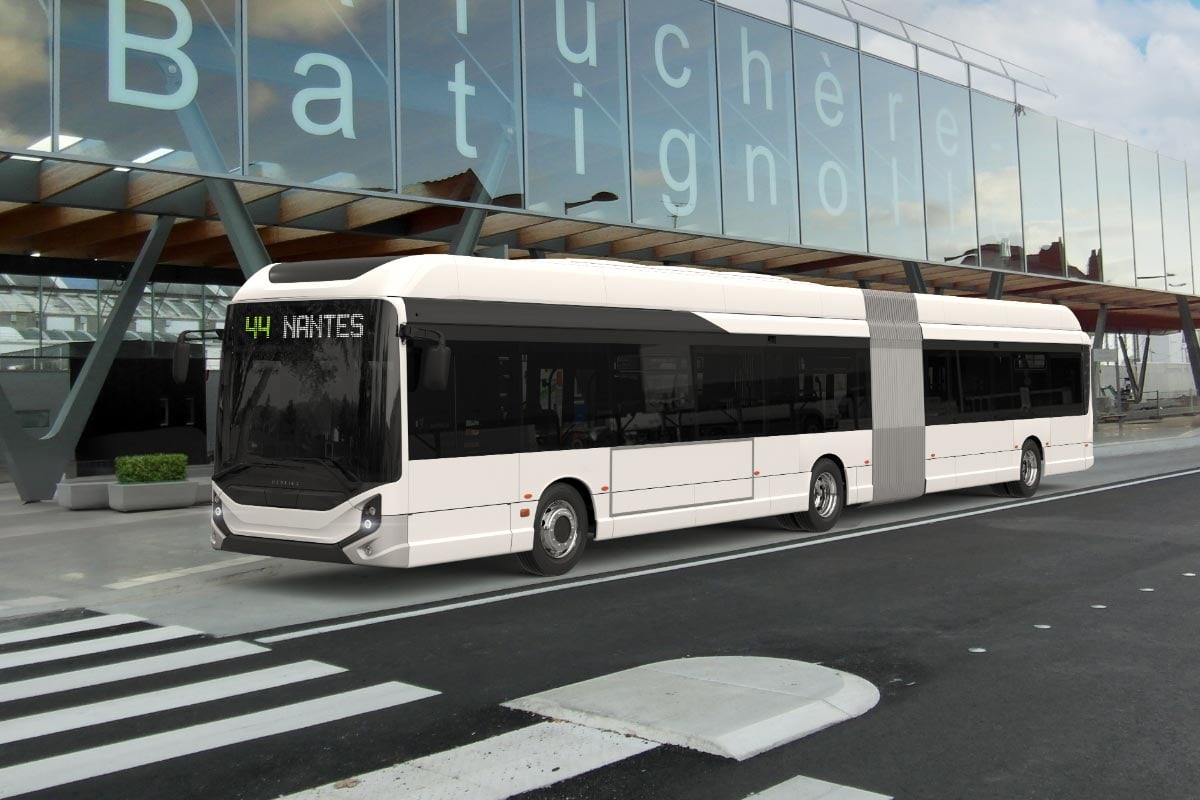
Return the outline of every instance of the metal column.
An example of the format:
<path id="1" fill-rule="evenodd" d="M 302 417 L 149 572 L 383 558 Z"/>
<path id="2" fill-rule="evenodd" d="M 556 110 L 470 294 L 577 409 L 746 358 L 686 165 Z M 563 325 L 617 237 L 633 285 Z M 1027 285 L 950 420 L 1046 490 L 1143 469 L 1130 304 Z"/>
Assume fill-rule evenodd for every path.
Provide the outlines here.
<path id="1" fill-rule="evenodd" d="M 911 261 L 903 261 L 902 264 L 910 291 L 915 294 L 924 294 L 928 293 L 927 287 L 920 269 L 916 263 Z"/>
<path id="2" fill-rule="evenodd" d="M 1198 344 L 1194 322 L 1186 296 L 1178 295 L 1177 300 L 1182 329 L 1186 343 L 1195 389 L 1200 395 L 1200 344 Z"/>
<path id="3" fill-rule="evenodd" d="M 1099 308 L 1093 340 L 1093 349 L 1101 349 L 1103 345 L 1103 340 L 1106 333 L 1106 328 L 1108 308 L 1108 304 L 1102 303 Z"/>
<path id="4" fill-rule="evenodd" d="M 5 445 L 7 466 L 21 498 L 26 502 L 50 500 L 76 447 L 115 358 L 174 223 L 174 218 L 163 216 L 155 221 L 108 317 L 49 432 L 41 438 L 33 439 L 22 429 L 15 411 L 0 387 L 0 441 Z"/>
<path id="5" fill-rule="evenodd" d="M 1004 285 L 1006 277 L 1004 273 L 996 272 L 992 272 L 987 295 L 988 299 L 999 300 L 1003 298 Z"/>

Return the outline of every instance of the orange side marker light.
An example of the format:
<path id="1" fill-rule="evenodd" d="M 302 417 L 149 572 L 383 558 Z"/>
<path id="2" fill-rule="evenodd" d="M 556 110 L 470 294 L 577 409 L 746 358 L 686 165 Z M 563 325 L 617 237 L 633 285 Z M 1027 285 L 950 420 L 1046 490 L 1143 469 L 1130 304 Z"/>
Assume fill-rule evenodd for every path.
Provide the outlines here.
<path id="1" fill-rule="evenodd" d="M 522 518 L 526 518 L 530 516 L 530 509 L 521 509 L 519 515 Z"/>

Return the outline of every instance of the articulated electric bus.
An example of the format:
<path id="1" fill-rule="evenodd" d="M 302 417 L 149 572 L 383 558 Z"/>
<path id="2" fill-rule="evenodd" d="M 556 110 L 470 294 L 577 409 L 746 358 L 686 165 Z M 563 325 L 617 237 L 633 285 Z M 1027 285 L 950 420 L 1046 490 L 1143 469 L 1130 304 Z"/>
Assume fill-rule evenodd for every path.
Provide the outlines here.
<path id="1" fill-rule="evenodd" d="M 577 563 L 589 541 L 772 515 L 791 530 L 828 531 L 848 505 L 898 501 L 944 490 L 992 485 L 1013 496 L 1030 497 L 1044 476 L 1086 469 L 1093 463 L 1089 340 L 1069 310 L 1059 306 L 827 287 L 775 277 L 581 260 L 507 261 L 433 255 L 402 258 L 276 264 L 253 275 L 230 304 L 223 338 L 212 527 L 212 546 L 229 551 L 376 566 L 409 567 L 511 553 L 536 575 L 561 575 Z"/>

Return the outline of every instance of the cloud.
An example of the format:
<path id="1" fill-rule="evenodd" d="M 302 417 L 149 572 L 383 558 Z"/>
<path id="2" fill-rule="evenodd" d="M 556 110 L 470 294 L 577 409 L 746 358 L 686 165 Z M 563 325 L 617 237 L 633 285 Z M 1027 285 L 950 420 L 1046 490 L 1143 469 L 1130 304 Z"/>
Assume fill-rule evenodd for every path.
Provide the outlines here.
<path id="1" fill-rule="evenodd" d="M 1184 0 L 1057 0 L 1053 3 L 1035 0 L 874 0 L 873 7 L 972 47 L 988 52 L 1045 75 L 1059 100 L 1048 111 L 1061 118 L 1192 163 L 1200 167 L 1200 10 Z"/>

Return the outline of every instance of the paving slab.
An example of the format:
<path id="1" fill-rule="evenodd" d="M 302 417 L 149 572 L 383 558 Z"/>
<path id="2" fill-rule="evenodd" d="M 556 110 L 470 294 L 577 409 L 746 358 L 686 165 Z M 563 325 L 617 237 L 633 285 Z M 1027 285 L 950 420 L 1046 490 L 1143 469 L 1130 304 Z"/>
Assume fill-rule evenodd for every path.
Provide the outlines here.
<path id="1" fill-rule="evenodd" d="M 712 657 L 673 660 L 642 666 L 510 701 L 505 706 L 557 719 L 740 760 L 745 759 L 861 715 L 878 704 L 880 694 L 874 685 L 852 674 L 801 661 L 758 657 Z"/>

